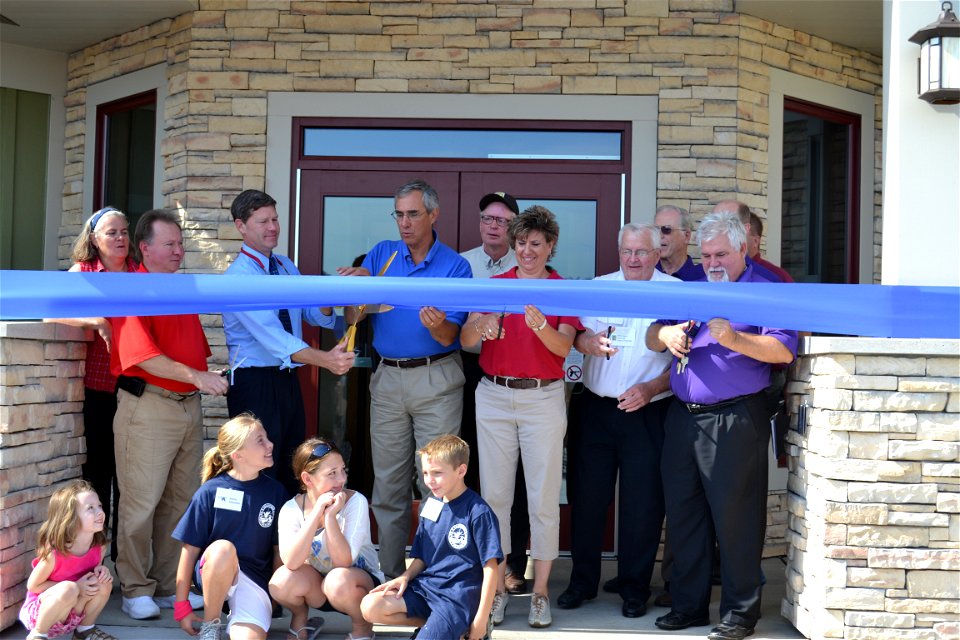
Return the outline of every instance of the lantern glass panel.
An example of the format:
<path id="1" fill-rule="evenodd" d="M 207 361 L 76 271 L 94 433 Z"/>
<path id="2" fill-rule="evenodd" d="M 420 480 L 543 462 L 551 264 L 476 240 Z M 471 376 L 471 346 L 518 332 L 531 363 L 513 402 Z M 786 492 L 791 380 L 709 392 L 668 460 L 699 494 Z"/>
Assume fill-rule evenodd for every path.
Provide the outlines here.
<path id="1" fill-rule="evenodd" d="M 946 37 L 942 39 L 943 64 L 942 69 L 942 86 L 948 88 L 956 88 L 960 87 L 960 38 L 950 37 Z"/>
<path id="2" fill-rule="evenodd" d="M 931 90 L 941 89 L 941 40 L 938 36 L 929 40 L 929 61 L 930 65 L 929 86 Z"/>

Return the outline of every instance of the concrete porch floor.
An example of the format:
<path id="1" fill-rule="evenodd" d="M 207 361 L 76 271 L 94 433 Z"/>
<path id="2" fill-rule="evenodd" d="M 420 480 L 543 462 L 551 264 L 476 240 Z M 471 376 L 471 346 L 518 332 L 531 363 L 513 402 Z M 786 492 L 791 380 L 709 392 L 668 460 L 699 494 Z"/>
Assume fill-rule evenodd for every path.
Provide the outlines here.
<path id="1" fill-rule="evenodd" d="M 599 638 L 692 640 L 705 637 L 711 627 L 692 628 L 679 632 L 666 632 L 655 627 L 654 620 L 668 610 L 650 605 L 647 615 L 636 619 L 623 618 L 620 611 L 621 601 L 618 596 L 601 592 L 597 599 L 586 603 L 579 609 L 565 611 L 556 607 L 556 599 L 566 586 L 570 570 L 570 558 L 560 558 L 555 563 L 550 584 L 553 624 L 550 628 L 535 630 L 526 624 L 530 595 L 511 596 L 504 622 L 493 632 L 493 640 L 591 640 Z M 121 640 L 178 640 L 187 638 L 174 621 L 170 610 L 164 610 L 159 620 L 141 622 L 132 620 L 120 612 L 120 592 L 116 588 L 107 608 L 101 615 L 98 624 Z M 780 558 L 771 558 L 764 561 L 763 568 L 768 581 L 764 593 L 762 615 L 753 638 L 760 640 L 779 640 L 804 638 L 780 613 L 780 604 L 784 594 L 784 565 Z M 322 613 L 325 623 L 320 637 L 324 640 L 342 640 L 350 630 L 348 617 L 333 613 Z M 381 640 L 409 638 L 412 628 L 377 626 L 376 633 Z M 285 632 L 289 625 L 289 612 L 286 617 L 273 621 L 268 640 L 291 640 Z M 0 633 L 0 640 L 25 639 L 26 630 L 19 623 Z M 719 587 L 714 587 L 711 622 L 715 624 L 718 620 Z M 603 580 L 612 577 L 616 571 L 616 561 L 603 562 Z M 656 581 L 659 577 L 659 566 L 655 571 Z"/>

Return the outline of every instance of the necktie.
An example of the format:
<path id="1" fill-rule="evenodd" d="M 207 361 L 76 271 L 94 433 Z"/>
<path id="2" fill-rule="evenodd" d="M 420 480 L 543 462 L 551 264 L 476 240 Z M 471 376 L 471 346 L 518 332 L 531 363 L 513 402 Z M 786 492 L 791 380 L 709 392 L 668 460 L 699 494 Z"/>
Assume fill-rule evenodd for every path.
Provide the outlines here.
<path id="1" fill-rule="evenodd" d="M 278 315 L 282 325 L 288 333 L 293 334 L 291 319 L 287 309 L 280 309 Z M 279 275 L 278 262 L 275 256 L 271 255 L 269 259 L 269 271 L 270 275 Z"/>

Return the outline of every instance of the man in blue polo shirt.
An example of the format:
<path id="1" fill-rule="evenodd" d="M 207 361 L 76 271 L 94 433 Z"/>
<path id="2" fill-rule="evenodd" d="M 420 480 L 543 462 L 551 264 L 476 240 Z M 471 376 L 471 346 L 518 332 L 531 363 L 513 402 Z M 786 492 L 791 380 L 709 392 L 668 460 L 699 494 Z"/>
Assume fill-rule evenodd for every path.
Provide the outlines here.
<path id="1" fill-rule="evenodd" d="M 416 473 L 421 496 L 431 495 L 419 476 L 414 452 L 442 434 L 459 434 L 462 409 L 462 389 L 465 380 L 459 349 L 459 333 L 467 313 L 450 313 L 429 306 L 418 309 L 394 309 L 387 313 L 373 315 L 374 345 L 382 360 L 371 380 L 371 449 L 375 480 L 371 505 L 377 522 L 381 571 L 393 579 L 405 571 L 405 548 L 409 530 L 413 480 Z M 397 241 L 382 241 L 371 249 L 359 268 L 337 270 L 343 275 L 377 274 L 396 255 L 383 275 L 397 277 L 471 278 L 472 274 L 468 261 L 439 241 L 433 226 L 440 214 L 438 195 L 432 186 L 418 179 L 400 186 L 395 195 L 395 209 L 393 213 L 401 239 Z M 348 308 L 347 319 L 351 323 L 363 318 Z"/>

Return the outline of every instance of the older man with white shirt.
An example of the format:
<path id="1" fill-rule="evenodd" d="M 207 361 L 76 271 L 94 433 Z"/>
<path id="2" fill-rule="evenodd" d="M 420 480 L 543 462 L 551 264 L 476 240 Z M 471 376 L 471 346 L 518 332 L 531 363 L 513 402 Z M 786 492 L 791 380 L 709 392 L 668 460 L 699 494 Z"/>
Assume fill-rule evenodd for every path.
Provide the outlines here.
<path id="1" fill-rule="evenodd" d="M 559 608 L 575 608 L 596 596 L 601 570 L 602 540 L 608 505 L 612 502 L 619 472 L 620 477 L 618 576 L 624 617 L 644 616 L 663 521 L 664 502 L 659 460 L 664 439 L 664 422 L 670 398 L 669 369 L 670 355 L 651 351 L 644 344 L 646 332 L 655 319 L 585 317 L 580 319 L 586 330 L 577 336 L 574 346 L 585 355 L 583 392 L 575 397 L 578 425 L 568 433 L 569 495 L 572 508 L 571 527 L 573 565 L 568 588 L 558 599 Z M 629 223 L 620 230 L 619 242 L 620 270 L 596 279 L 628 281 L 680 281 L 656 269 L 660 256 L 660 232 L 658 226 Z"/>

